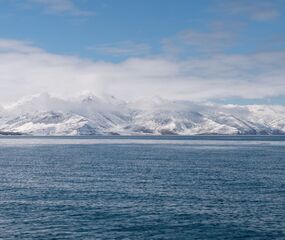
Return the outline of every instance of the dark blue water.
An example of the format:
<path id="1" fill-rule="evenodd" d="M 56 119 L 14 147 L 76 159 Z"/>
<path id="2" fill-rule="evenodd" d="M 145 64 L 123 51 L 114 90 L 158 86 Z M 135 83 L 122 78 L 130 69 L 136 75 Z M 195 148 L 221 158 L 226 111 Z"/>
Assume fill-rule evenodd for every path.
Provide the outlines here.
<path id="1" fill-rule="evenodd" d="M 262 137 L 243 138 L 211 137 L 189 138 L 185 137 L 145 138 L 19 138 L 0 138 L 0 239 L 214 239 L 285 239 L 285 137 Z"/>

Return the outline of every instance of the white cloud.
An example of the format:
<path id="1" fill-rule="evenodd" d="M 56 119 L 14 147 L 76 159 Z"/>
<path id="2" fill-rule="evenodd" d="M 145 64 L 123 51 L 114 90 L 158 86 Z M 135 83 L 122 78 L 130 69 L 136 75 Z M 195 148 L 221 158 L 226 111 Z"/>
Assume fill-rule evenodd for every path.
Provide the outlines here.
<path id="1" fill-rule="evenodd" d="M 147 54 L 150 52 L 151 48 L 150 46 L 144 43 L 137 43 L 130 41 L 125 41 L 116 43 L 108 44 L 103 44 L 90 47 L 87 49 L 90 50 L 95 51 L 102 54 L 116 56 L 138 56 Z"/>
<path id="2" fill-rule="evenodd" d="M 11 52 L 24 53 L 42 52 L 43 51 L 39 48 L 35 48 L 37 47 L 33 46 L 32 42 L 24 41 L 12 40 L 0 39 L 0 53 L 6 52 L 7 53 Z"/>
<path id="3" fill-rule="evenodd" d="M 226 14 L 234 16 L 243 16 L 251 19 L 257 21 L 270 21 L 275 19 L 281 16 L 280 6 L 284 5 L 284 0 L 273 0 L 269 1 L 265 0 L 260 0 L 256 1 L 250 0 L 238 0 L 240 1 L 232 0 L 228 0 L 224 1 L 224 0 L 218 5 L 218 9 Z"/>
<path id="4" fill-rule="evenodd" d="M 205 32 L 188 29 L 177 34 L 169 38 L 162 39 L 162 46 L 164 51 L 168 54 L 174 54 L 174 55 L 187 53 L 189 56 L 197 54 L 210 54 L 221 51 L 233 46 L 235 42 L 235 33 L 231 31 L 223 29 L 213 30 L 203 31 Z"/>
<path id="5" fill-rule="evenodd" d="M 79 7 L 75 5 L 75 3 L 71 0 L 29 0 L 34 3 L 40 4 L 46 8 L 49 12 L 63 14 L 65 13 L 76 16 L 88 16 L 93 14 L 92 12 L 80 9 Z"/>
<path id="6" fill-rule="evenodd" d="M 285 91 L 284 79 L 285 75 L 285 52 L 268 52 L 245 55 L 215 55 L 211 57 L 180 61 L 165 59 L 161 57 L 153 58 L 131 58 L 120 63 L 98 62 L 76 57 L 49 53 L 33 46 L 29 43 L 10 40 L 0 40 L 0 83 L 1 87 L 0 102 L 4 104 L 15 100 L 23 96 L 43 92 L 48 92 L 59 97 L 71 97 L 83 91 L 87 90 L 99 95 L 106 93 L 127 99 L 131 99 L 158 95 L 166 98 L 196 100 L 207 100 L 217 98 L 237 97 L 248 98 L 260 98 L 283 95 Z"/>

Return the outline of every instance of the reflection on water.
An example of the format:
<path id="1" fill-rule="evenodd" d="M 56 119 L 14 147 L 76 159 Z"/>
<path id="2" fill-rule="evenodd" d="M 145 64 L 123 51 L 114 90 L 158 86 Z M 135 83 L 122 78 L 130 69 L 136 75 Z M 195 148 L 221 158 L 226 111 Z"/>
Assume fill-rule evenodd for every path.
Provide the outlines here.
<path id="1" fill-rule="evenodd" d="M 62 137 L 61 136 L 57 137 L 44 137 L 22 136 L 14 136 L 8 137 L 0 137 L 0 146 L 11 145 L 40 145 L 63 144 L 74 144 L 72 145 L 81 144 L 169 144 L 196 145 L 204 145 L 208 146 L 213 145 L 220 146 L 243 145 L 285 145 L 285 136 L 82 136 L 70 137 L 66 136 Z"/>

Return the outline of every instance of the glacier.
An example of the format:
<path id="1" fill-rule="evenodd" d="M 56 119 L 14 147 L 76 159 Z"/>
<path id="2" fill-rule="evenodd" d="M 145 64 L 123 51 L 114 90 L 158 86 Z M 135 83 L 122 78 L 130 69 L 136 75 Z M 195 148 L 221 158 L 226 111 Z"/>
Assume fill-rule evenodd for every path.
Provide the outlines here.
<path id="1" fill-rule="evenodd" d="M 285 106 L 279 105 L 239 105 L 227 104 L 227 105 L 208 103 L 197 103 L 183 100 L 177 101 L 162 99 L 157 97 L 128 102 L 118 99 L 113 96 L 98 97 L 91 94 L 86 94 L 77 98 L 67 100 L 54 97 L 47 93 L 43 93 L 28 97 L 8 106 L 0 107 L 0 135 L 22 135 L 45 136 L 67 136 L 90 135 L 281 135 L 285 134 Z"/>

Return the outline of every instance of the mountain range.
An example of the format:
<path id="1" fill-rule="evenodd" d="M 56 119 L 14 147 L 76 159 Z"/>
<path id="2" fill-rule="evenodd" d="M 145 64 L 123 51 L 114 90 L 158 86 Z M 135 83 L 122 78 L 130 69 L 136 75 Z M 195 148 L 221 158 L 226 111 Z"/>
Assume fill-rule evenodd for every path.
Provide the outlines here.
<path id="1" fill-rule="evenodd" d="M 167 100 L 157 97 L 129 102 L 118 99 L 113 96 L 98 97 L 91 94 L 87 94 L 73 99 L 66 100 L 54 97 L 44 93 L 25 98 L 11 105 L 4 107 L 0 107 L 0 135 L 35 135 L 39 136 L 88 135 L 196 135 L 274 135 L 285 134 L 285 106 L 277 105 L 233 105 L 229 104 L 225 105 L 209 103 L 197 103 L 189 101 L 179 101 Z"/>

